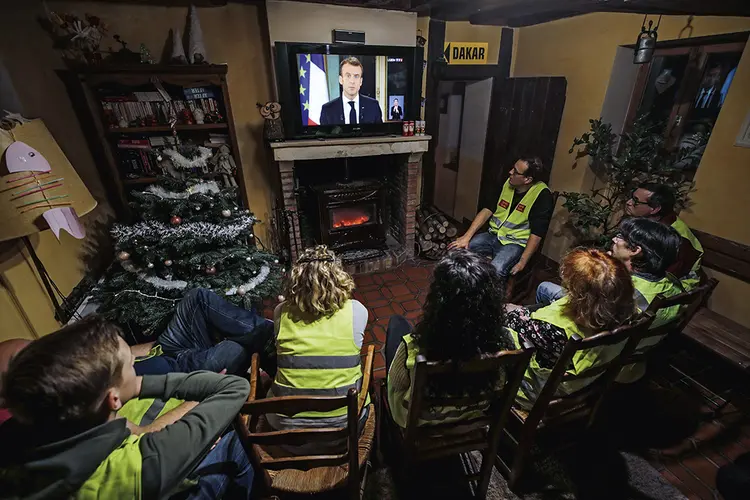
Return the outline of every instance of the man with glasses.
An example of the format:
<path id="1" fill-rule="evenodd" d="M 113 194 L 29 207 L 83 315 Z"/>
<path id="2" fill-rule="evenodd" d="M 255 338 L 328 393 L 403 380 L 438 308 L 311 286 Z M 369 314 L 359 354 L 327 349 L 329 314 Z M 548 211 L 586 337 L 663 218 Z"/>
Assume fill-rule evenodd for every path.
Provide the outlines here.
<path id="1" fill-rule="evenodd" d="M 680 236 L 681 240 L 678 256 L 673 265 L 669 267 L 668 272 L 680 278 L 685 289 L 691 289 L 699 284 L 699 273 L 701 265 L 701 259 L 704 251 L 702 245 L 684 222 L 674 213 L 675 197 L 673 190 L 668 186 L 656 183 L 645 183 L 636 188 L 626 204 L 626 214 L 635 217 L 647 217 L 675 229 Z"/>
<path id="2" fill-rule="evenodd" d="M 342 95 L 323 105 L 321 111 L 321 125 L 349 125 L 382 123 L 382 112 L 376 99 L 360 94 L 363 78 L 363 65 L 356 57 L 348 57 L 341 61 L 339 68 L 339 83 L 342 89 Z"/>
<path id="3" fill-rule="evenodd" d="M 519 273 L 525 268 L 547 231 L 554 207 L 552 194 L 544 181 L 546 177 L 544 167 L 539 157 L 520 158 L 510 170 L 508 179 L 504 184 L 497 205 L 482 209 L 477 215 L 467 232 L 450 244 L 449 248 L 468 248 L 474 252 L 492 257 L 492 263 L 502 277 Z M 489 220 L 489 232 L 478 234 L 476 232 Z"/>

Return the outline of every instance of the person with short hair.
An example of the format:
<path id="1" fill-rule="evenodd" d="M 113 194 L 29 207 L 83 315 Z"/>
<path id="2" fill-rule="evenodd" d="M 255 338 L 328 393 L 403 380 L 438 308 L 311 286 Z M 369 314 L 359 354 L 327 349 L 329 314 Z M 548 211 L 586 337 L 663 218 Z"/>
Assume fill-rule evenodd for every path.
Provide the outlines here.
<path id="1" fill-rule="evenodd" d="M 369 313 L 361 303 L 350 298 L 355 285 L 353 279 L 343 268 L 335 253 L 322 244 L 305 250 L 291 269 L 285 300 L 274 309 L 277 371 L 268 396 L 345 396 L 350 388 L 362 388 L 361 351 Z M 347 409 L 343 407 L 329 412 L 303 412 L 291 417 L 278 414 L 266 414 L 267 422 L 275 429 L 290 429 L 302 427 L 346 427 Z"/>
<path id="2" fill-rule="evenodd" d="M 254 473 L 238 439 L 232 431 L 216 441 L 228 427 L 246 400 L 249 390 L 249 383 L 240 377 L 203 372 L 179 373 L 138 377 L 133 368 L 134 358 L 118 327 L 94 315 L 32 342 L 15 356 L 2 380 L 1 397 L 14 416 L 0 427 L 0 490 L 5 497 L 34 499 L 51 498 L 107 499 L 164 498 L 181 491 L 189 498 L 220 498 L 230 485 L 241 498 L 249 498 Z M 117 418 L 117 411 L 135 397 L 198 401 L 198 405 L 159 431 L 136 435 L 132 433 L 124 418 Z"/>
<path id="3" fill-rule="evenodd" d="M 392 316 L 388 325 L 385 348 L 386 368 L 388 375 L 388 399 L 391 415 L 395 423 L 406 428 L 410 397 L 417 355 L 422 354 L 432 361 L 464 361 L 485 353 L 493 353 L 514 348 L 509 333 L 503 331 L 505 289 L 501 278 L 488 260 L 466 250 L 454 250 L 442 259 L 434 269 L 432 282 L 423 309 L 423 317 L 413 330 L 408 321 L 401 316 Z M 421 424 L 438 424 L 471 418 L 486 410 L 484 406 L 479 408 L 461 407 L 448 407 L 432 408 L 420 417 Z M 506 373 L 499 373 L 493 380 L 477 379 L 475 387 L 441 387 L 448 393 L 462 395 L 467 391 L 482 391 L 504 383 Z"/>
<path id="4" fill-rule="evenodd" d="M 504 184 L 496 207 L 483 208 L 477 215 L 467 231 L 449 245 L 449 249 L 458 248 L 467 248 L 472 251 L 492 258 L 492 263 L 503 278 L 519 273 L 523 270 L 539 247 L 548 229 L 554 207 L 554 199 L 545 182 L 547 175 L 542 161 L 537 157 L 527 157 L 517 160 L 509 172 L 509 178 Z M 476 234 L 489 219 L 489 232 Z"/>
<path id="5" fill-rule="evenodd" d="M 704 252 L 702 245 L 692 232 L 686 223 L 676 215 L 675 210 L 676 200 L 674 190 L 667 185 L 656 183 L 643 183 L 635 190 L 626 204 L 626 214 L 633 217 L 647 217 L 675 229 L 681 238 L 678 255 L 674 262 L 667 271 L 680 279 L 687 290 L 698 286 L 700 279 L 699 275 L 702 257 Z"/>
<path id="6" fill-rule="evenodd" d="M 506 325 L 512 333 L 515 346 L 520 349 L 524 340 L 532 343 L 536 349 L 516 399 L 517 406 L 529 411 L 539 395 L 567 341 L 574 335 L 585 338 L 626 324 L 637 315 L 634 297 L 634 288 L 628 270 L 623 262 L 600 250 L 579 248 L 571 251 L 563 258 L 560 269 L 563 286 L 568 293 L 554 302 L 532 312 L 527 308 L 511 305 L 506 316 Z M 623 345 L 602 347 L 574 357 L 569 373 L 580 374 L 602 362 L 609 361 L 619 354 Z M 591 377 L 562 383 L 556 396 L 571 394 L 585 387 L 597 378 Z"/>
<path id="7" fill-rule="evenodd" d="M 339 63 L 339 83 L 342 89 L 342 94 L 322 106 L 320 115 L 321 125 L 349 125 L 382 123 L 382 113 L 380 105 L 376 99 L 360 93 L 364 77 L 364 68 L 360 60 L 355 57 L 346 57 Z"/>

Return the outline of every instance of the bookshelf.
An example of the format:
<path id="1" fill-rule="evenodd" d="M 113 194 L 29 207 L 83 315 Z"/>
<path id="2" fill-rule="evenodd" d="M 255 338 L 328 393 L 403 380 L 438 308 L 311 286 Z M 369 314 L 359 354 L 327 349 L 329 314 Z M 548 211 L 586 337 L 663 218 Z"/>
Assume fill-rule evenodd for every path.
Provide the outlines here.
<path id="1" fill-rule="evenodd" d="M 76 72 L 82 104 L 87 108 L 87 113 L 82 113 L 91 123 L 89 138 L 109 200 L 120 220 L 131 220 L 131 215 L 128 204 L 128 193 L 134 189 L 141 189 L 157 180 L 157 175 L 162 175 L 160 150 L 171 145 L 173 128 L 167 123 L 172 110 L 177 111 L 178 122 L 175 127 L 180 142 L 208 148 L 214 153 L 223 143 L 228 146 L 237 168 L 234 175 L 243 203 L 247 206 L 246 193 L 226 77 L 228 65 L 144 65 L 117 65 L 86 68 Z M 204 123 L 198 123 L 197 107 L 205 114 Z M 215 174 L 196 172 L 205 178 L 219 177 Z M 166 103 L 164 92 L 170 96 L 171 104 Z"/>

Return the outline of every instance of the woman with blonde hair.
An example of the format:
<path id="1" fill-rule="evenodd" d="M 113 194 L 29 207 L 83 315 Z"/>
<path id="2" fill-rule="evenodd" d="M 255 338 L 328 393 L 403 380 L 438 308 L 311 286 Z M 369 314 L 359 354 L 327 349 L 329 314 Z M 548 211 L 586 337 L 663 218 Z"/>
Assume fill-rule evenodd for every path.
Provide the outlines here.
<path id="1" fill-rule="evenodd" d="M 344 396 L 350 388 L 360 389 L 362 384 L 360 354 L 369 311 L 360 303 L 350 297 L 355 286 L 352 278 L 342 267 L 334 252 L 321 245 L 304 251 L 292 269 L 286 295 L 286 300 L 277 306 L 274 313 L 277 371 L 269 396 Z M 304 412 L 291 417 L 275 414 L 266 415 L 269 422 L 276 430 L 300 427 L 338 427 L 346 425 L 346 407 L 330 412 Z"/>
<path id="2" fill-rule="evenodd" d="M 527 410 L 532 407 L 569 338 L 576 334 L 583 338 L 627 324 L 637 313 L 632 282 L 628 270 L 622 262 L 598 249 L 575 249 L 566 255 L 561 263 L 560 274 L 563 288 L 567 289 L 567 295 L 533 312 L 523 307 L 511 305 L 506 316 L 506 327 L 510 329 L 516 346 L 520 346 L 525 339 L 537 347 L 516 399 L 519 406 Z M 598 347 L 575 355 L 569 373 L 579 374 L 601 362 L 607 362 L 617 355 L 624 345 Z M 594 381 L 593 377 L 576 380 L 561 385 L 558 396 L 574 393 Z"/>

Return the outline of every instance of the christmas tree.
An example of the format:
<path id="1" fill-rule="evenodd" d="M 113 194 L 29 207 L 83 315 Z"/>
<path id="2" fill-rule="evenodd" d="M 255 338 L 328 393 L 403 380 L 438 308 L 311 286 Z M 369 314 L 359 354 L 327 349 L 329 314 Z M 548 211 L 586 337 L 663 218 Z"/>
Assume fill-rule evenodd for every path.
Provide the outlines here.
<path id="1" fill-rule="evenodd" d="M 141 341 L 162 333 L 182 296 L 191 289 L 198 287 L 208 288 L 235 304 L 249 309 L 267 297 L 275 297 L 279 292 L 283 270 L 276 255 L 256 249 L 253 226 L 258 221 L 250 211 L 239 206 L 236 187 L 219 188 L 216 182 L 164 180 L 158 185 L 152 185 L 142 191 L 133 191 L 131 205 L 139 220 L 132 225 L 116 224 L 110 229 L 115 245 L 116 258 L 103 279 L 97 286 L 95 295 L 100 305 L 99 311 L 111 320 L 126 328 Z"/>

